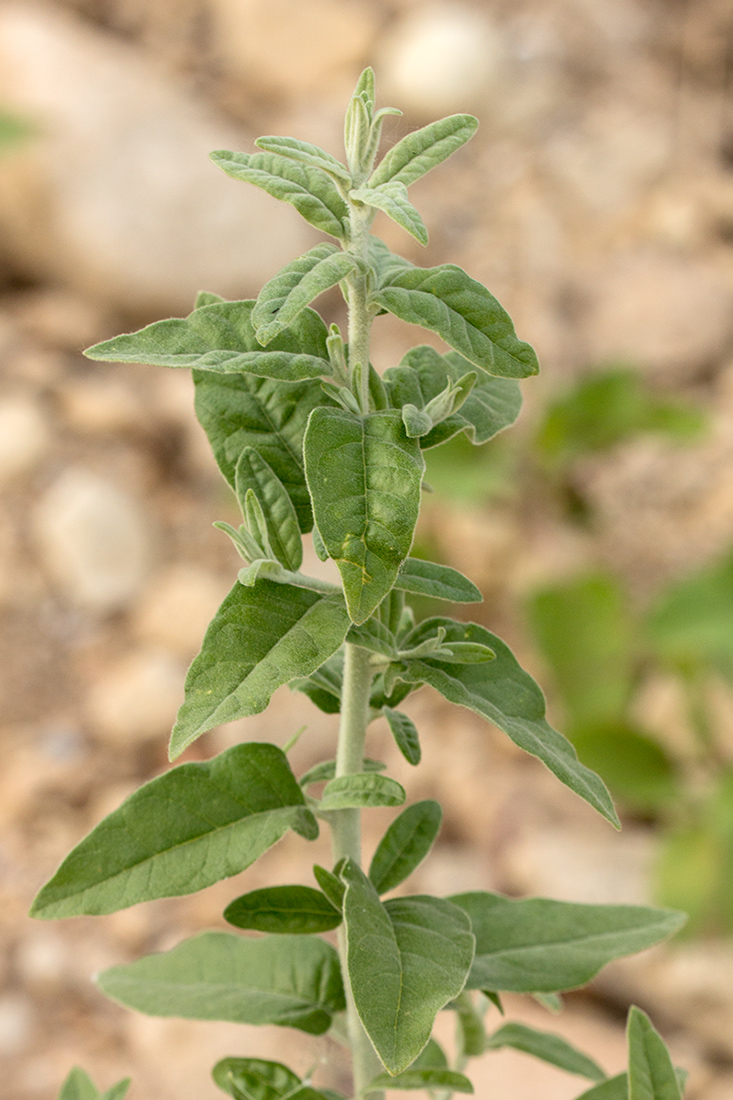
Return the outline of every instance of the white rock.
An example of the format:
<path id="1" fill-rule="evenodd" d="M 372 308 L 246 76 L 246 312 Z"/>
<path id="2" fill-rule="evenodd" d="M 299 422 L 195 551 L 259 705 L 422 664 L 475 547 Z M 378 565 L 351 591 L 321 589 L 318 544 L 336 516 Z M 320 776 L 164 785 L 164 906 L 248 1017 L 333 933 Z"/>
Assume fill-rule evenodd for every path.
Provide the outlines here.
<path id="1" fill-rule="evenodd" d="M 9 1056 L 16 1054 L 27 1047 L 32 1038 L 33 1024 L 33 1014 L 30 1002 L 27 998 L 16 994 L 8 994 L 0 998 L 0 1053 Z"/>
<path id="2" fill-rule="evenodd" d="M 294 211 L 256 189 L 229 179 L 207 158 L 212 149 L 243 147 L 243 138 L 160 72 L 135 49 L 73 17 L 31 2 L 0 5 L 0 97 L 5 104 L 38 120 L 39 136 L 0 163 L 0 224 L 9 248 L 27 271 L 49 276 L 103 304 L 112 302 L 150 317 L 163 312 L 187 313 L 197 290 L 206 288 L 230 297 L 245 297 L 313 240 L 311 232 Z"/>
<path id="3" fill-rule="evenodd" d="M 183 700 L 183 683 L 186 666 L 167 653 L 153 648 L 127 655 L 94 683 L 87 698 L 86 713 L 93 734 L 109 744 L 122 745 L 139 743 L 168 732 L 173 724 L 178 707 Z"/>
<path id="4" fill-rule="evenodd" d="M 34 518 L 36 539 L 46 566 L 68 599 L 79 606 L 102 613 L 122 607 L 139 591 L 147 577 L 152 547 L 150 520 L 133 497 L 109 480 L 81 467 L 68 468 L 48 489 L 37 506 Z"/>
<path id="5" fill-rule="evenodd" d="M 45 456 L 49 443 L 49 431 L 45 416 L 36 402 L 27 396 L 18 395 L 3 398 L 0 402 L 0 482 L 8 480 L 33 468 Z"/>
<path id="6" fill-rule="evenodd" d="M 482 102 L 501 78 L 505 61 L 505 45 L 497 31 L 478 9 L 452 3 L 417 5 L 401 19 L 383 41 L 376 66 L 386 95 L 402 108 L 420 115 L 431 116 L 468 110 Z"/>
<path id="7" fill-rule="evenodd" d="M 134 626 L 139 636 L 149 643 L 161 646 L 180 656 L 190 659 L 200 647 L 203 634 L 231 585 L 209 571 L 191 564 L 179 563 L 174 565 L 161 576 L 154 578 L 147 592 L 141 600 L 134 619 Z"/>

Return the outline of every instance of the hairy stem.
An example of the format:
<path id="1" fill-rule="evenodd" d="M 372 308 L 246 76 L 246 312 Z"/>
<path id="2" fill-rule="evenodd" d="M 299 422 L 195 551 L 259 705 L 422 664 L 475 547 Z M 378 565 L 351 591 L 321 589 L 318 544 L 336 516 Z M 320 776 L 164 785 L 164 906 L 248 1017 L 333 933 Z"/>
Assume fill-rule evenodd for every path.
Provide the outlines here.
<path id="1" fill-rule="evenodd" d="M 365 266 L 368 260 L 368 247 L 371 225 L 375 211 L 361 204 L 351 203 L 350 207 L 351 235 L 348 251 L 360 261 L 360 267 L 347 278 L 349 319 L 348 326 L 348 342 L 349 375 L 352 383 L 358 367 L 359 371 L 359 389 L 355 395 L 364 414 L 369 411 L 369 351 L 370 329 L 373 318 L 367 307 L 367 277 L 365 273 Z"/>
<path id="2" fill-rule="evenodd" d="M 362 772 L 366 731 L 369 720 L 369 696 L 373 671 L 368 650 L 346 643 L 345 654 L 341 714 L 336 766 L 337 777 Z M 348 982 L 346 933 L 343 924 L 338 930 L 338 946 L 347 998 L 347 1025 L 353 1063 L 354 1096 L 359 1097 L 369 1082 L 382 1068 L 358 1016 Z M 333 811 L 330 818 L 334 862 L 346 857 L 361 865 L 361 832 L 360 811 L 356 809 Z M 372 1100 L 383 1100 L 383 1093 L 371 1094 Z"/>

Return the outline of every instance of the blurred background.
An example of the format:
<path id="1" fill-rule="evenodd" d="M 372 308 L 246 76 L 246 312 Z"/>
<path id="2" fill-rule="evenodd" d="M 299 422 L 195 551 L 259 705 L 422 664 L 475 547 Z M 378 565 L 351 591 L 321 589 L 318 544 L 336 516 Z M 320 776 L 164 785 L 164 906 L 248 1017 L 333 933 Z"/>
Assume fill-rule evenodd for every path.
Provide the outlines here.
<path id="1" fill-rule="evenodd" d="M 474 142 L 412 189 L 432 237 L 426 251 L 386 220 L 376 226 L 394 250 L 421 264 L 459 263 L 492 290 L 539 353 L 544 373 L 526 383 L 520 426 L 479 450 L 461 439 L 427 458 L 430 484 L 416 550 L 467 572 L 486 593 L 485 604 L 463 611 L 503 636 L 547 690 L 551 717 L 610 783 L 626 825 L 620 836 L 490 727 L 422 689 L 406 706 L 422 731 L 424 763 L 414 776 L 376 723 L 370 746 L 414 797 L 438 797 L 446 813 L 440 844 L 410 887 L 438 892 L 484 888 L 589 901 L 662 902 L 691 912 L 689 931 L 677 942 L 608 969 L 587 994 L 569 996 L 562 1016 L 507 1000 L 519 1017 L 582 1043 L 611 1073 L 624 1065 L 623 1015 L 631 999 L 652 1012 L 690 1076 L 689 1100 L 726 1100 L 733 1092 L 733 9 L 729 0 L 82 0 L 0 2 L 0 931 L 0 1059 L 4 1100 L 52 1100 L 71 1065 L 81 1063 L 104 1088 L 130 1074 L 130 1100 L 215 1100 L 209 1066 L 222 1055 L 291 1056 L 303 1072 L 324 1054 L 324 1045 L 289 1032 L 139 1018 L 102 1000 L 89 975 L 221 923 L 220 909 L 233 895 L 279 877 L 305 882 L 302 841 L 284 841 L 246 875 L 197 897 L 149 904 L 100 920 L 34 923 L 25 916 L 33 895 L 73 843 L 140 783 L 166 766 L 166 737 L 181 698 L 185 669 L 240 563 L 213 520 L 234 520 L 233 505 L 193 416 L 191 379 L 181 371 L 89 363 L 79 351 L 95 341 L 170 314 L 185 316 L 200 288 L 242 299 L 319 237 L 289 208 L 222 175 L 206 157 L 212 148 L 249 149 L 259 133 L 292 134 L 340 154 L 343 111 L 361 68 L 375 66 L 379 103 L 404 109 L 385 126 L 385 146 L 439 115 L 472 110 L 482 123 Z M 267 714 L 206 735 L 188 757 L 208 757 L 243 736 L 284 742 L 305 721 L 296 761 L 304 766 L 331 755 L 332 723 L 284 688 Z M 570 1100 L 584 1084 L 517 1054 L 499 1053 L 476 1064 L 477 1095 Z M 374 325 L 374 362 L 385 369 L 424 336 L 386 316 Z M 328 321 L 341 317 L 335 296 L 321 301 Z M 375 842 L 385 822 L 375 816 L 366 843 Z M 320 841 L 305 857 L 329 861 Z"/>

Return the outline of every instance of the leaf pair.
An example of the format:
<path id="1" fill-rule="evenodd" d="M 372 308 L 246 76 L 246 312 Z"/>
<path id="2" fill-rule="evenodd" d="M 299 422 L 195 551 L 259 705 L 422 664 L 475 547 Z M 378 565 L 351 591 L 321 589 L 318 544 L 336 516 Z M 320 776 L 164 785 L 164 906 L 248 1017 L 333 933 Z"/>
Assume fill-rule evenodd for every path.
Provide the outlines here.
<path id="1" fill-rule="evenodd" d="M 629 1067 L 627 1073 L 620 1074 L 597 1085 L 583 1093 L 577 1100 L 683 1100 L 683 1087 L 685 1074 L 675 1070 L 665 1044 L 645 1013 L 633 1005 L 628 1015 L 627 1034 Z"/>
<path id="2" fill-rule="evenodd" d="M 238 928 L 274 934 L 312 934 L 331 930 L 341 924 L 344 892 L 344 885 L 337 876 L 338 867 L 331 873 L 316 865 L 314 872 L 323 892 L 307 886 L 297 885 L 268 887 L 249 892 L 231 903 L 224 912 L 225 919 Z M 410 806 L 395 819 L 376 849 L 369 871 L 369 880 L 379 894 L 393 889 L 405 880 L 426 856 L 434 841 L 440 825 L 441 811 L 438 803 L 428 800 Z M 391 804 L 381 795 L 380 805 Z"/>
<path id="3" fill-rule="evenodd" d="M 246 1058 L 226 1058 L 217 1063 L 213 1070 L 212 1076 L 220 1089 L 237 1100 L 344 1100 L 340 1095 L 329 1090 L 321 1091 L 304 1084 L 295 1073 L 283 1064 L 260 1059 Z"/>
<path id="4" fill-rule="evenodd" d="M 103 1093 L 97 1089 L 86 1072 L 79 1067 L 75 1067 L 71 1070 L 62 1087 L 58 1100 L 124 1100 L 130 1085 L 130 1079 L 123 1080 Z"/>

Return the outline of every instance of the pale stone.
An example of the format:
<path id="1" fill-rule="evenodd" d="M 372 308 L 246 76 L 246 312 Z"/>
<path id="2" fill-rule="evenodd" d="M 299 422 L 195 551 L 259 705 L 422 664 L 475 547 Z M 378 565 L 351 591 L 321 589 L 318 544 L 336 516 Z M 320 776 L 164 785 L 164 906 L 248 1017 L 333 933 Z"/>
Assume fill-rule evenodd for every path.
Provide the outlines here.
<path id="1" fill-rule="evenodd" d="M 378 30 L 380 19 L 374 5 L 358 0 L 310 0 L 306 5 L 300 0 L 213 0 L 214 27 L 218 46 L 230 71 L 242 76 L 247 82 L 274 94 L 321 94 L 333 83 L 340 92 L 343 81 L 355 83 L 355 75 L 363 65 Z"/>
<path id="2" fill-rule="evenodd" d="M 9 993 L 0 998 L 0 1053 L 9 1056 L 17 1054 L 28 1046 L 32 1038 L 33 1026 L 33 1011 L 29 999 L 18 994 Z"/>
<path id="3" fill-rule="evenodd" d="M 200 647 L 205 631 L 231 586 L 227 581 L 205 569 L 192 564 L 178 563 L 169 568 L 163 575 L 154 578 L 148 591 L 143 597 L 134 615 L 134 629 L 143 640 L 190 659 Z"/>
<path id="4" fill-rule="evenodd" d="M 205 288 L 235 299 L 255 293 L 262 282 L 309 245 L 314 237 L 294 211 L 255 188 L 229 179 L 208 159 L 211 149 L 239 149 L 247 142 L 129 45 L 69 15 L 29 2 L 0 5 L 0 97 L 3 103 L 38 120 L 39 136 L 0 162 L 0 223 L 7 247 L 27 272 L 52 278 L 103 305 L 112 302 L 145 316 L 188 312 L 198 289 Z"/>
<path id="5" fill-rule="evenodd" d="M 174 722 L 177 710 L 183 699 L 184 665 L 166 652 L 151 648 L 126 656 L 95 681 L 87 697 L 86 714 L 93 735 L 110 744 L 120 745 L 140 743 L 167 733 Z"/>
<path id="6" fill-rule="evenodd" d="M 437 3 L 417 6 L 403 17 L 385 37 L 380 48 L 377 67 L 386 94 L 402 108 L 420 115 L 429 116 L 465 111 L 480 104 L 501 79 L 505 64 L 505 46 L 499 33 L 478 9 L 455 3 Z"/>
<path id="7" fill-rule="evenodd" d="M 71 603 L 102 613 L 125 606 L 141 588 L 147 577 L 152 550 L 151 522 L 133 497 L 111 481 L 81 467 L 72 467 L 63 472 L 42 497 L 35 511 L 34 524 L 36 539 L 45 565 Z"/>
<path id="8" fill-rule="evenodd" d="M 7 480 L 24 473 L 37 465 L 47 452 L 50 440 L 50 435 L 46 418 L 39 405 L 28 396 L 18 395 L 0 399 L 0 482 Z"/>

